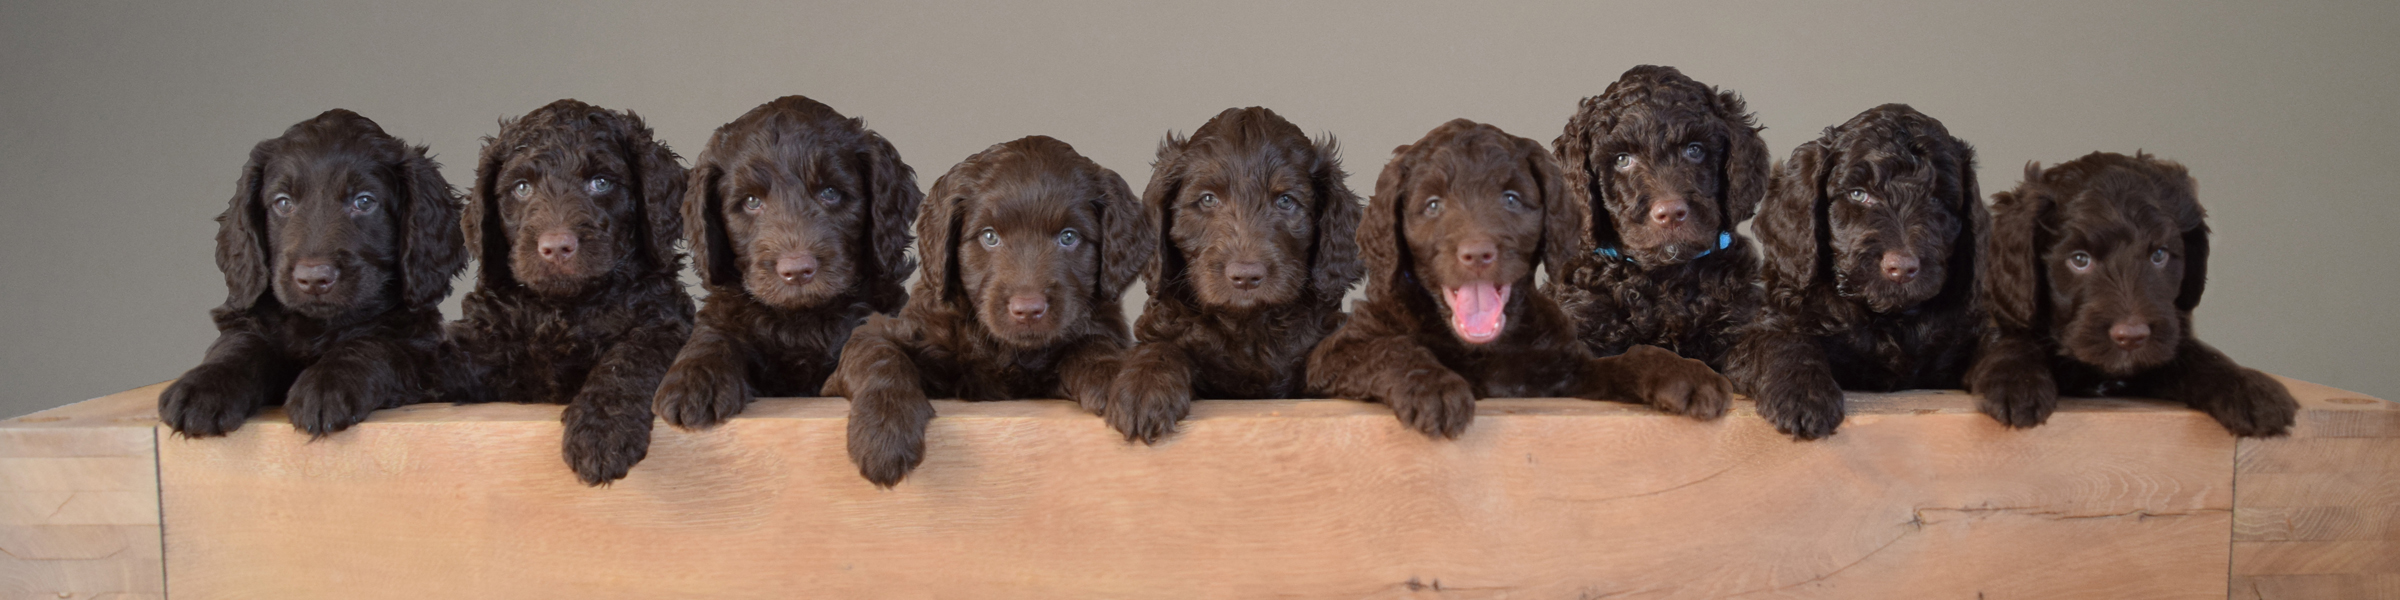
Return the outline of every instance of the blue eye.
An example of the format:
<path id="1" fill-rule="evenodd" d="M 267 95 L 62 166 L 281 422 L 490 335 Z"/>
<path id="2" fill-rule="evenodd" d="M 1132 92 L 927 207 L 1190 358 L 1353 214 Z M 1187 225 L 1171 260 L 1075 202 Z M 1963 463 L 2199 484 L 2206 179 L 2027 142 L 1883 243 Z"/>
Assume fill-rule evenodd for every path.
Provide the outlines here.
<path id="1" fill-rule="evenodd" d="M 606 193 L 614 189 L 614 184 L 606 179 L 597 177 L 588 180 L 586 184 L 587 192 L 591 194 L 599 194 Z"/>
<path id="2" fill-rule="evenodd" d="M 759 213 L 763 207 L 762 201 L 754 196 L 744 198 L 743 209 L 747 213 L 755 214 Z"/>
<path id="3" fill-rule="evenodd" d="M 363 192 L 354 196 L 349 203 L 349 208 L 351 212 L 364 214 L 372 211 L 378 203 L 372 193 Z"/>
<path id="4" fill-rule="evenodd" d="M 2071 254 L 2068 260 L 2069 266 L 2076 271 L 2082 271 L 2086 270 L 2091 266 L 2092 258 L 2087 252 L 2078 251 Z"/>
<path id="5" fill-rule="evenodd" d="M 1693 143 L 1688 145 L 1683 149 L 1682 154 L 1683 158 L 1690 162 L 1697 163 L 1705 159 L 1705 153 L 1700 143 Z"/>
<path id="6" fill-rule="evenodd" d="M 1291 194 L 1283 194 L 1278 196 L 1275 202 L 1275 206 L 1279 209 L 1287 211 L 1295 210 L 1297 207 L 1297 202 Z"/>
<path id="7" fill-rule="evenodd" d="M 1079 242 L 1079 234 L 1073 229 L 1067 229 L 1060 232 L 1056 239 L 1058 245 L 1064 248 L 1073 249 Z"/>
<path id="8" fill-rule="evenodd" d="M 1426 216 L 1434 216 L 1440 213 L 1442 205 L 1440 197 L 1436 196 L 1428 199 L 1423 212 Z"/>
<path id="9" fill-rule="evenodd" d="M 278 215 L 289 215 L 296 209 L 296 205 L 292 198 L 287 194 L 277 193 L 273 199 L 272 210 Z"/>
<path id="10" fill-rule="evenodd" d="M 980 232 L 980 241 L 984 247 L 995 247 L 999 245 L 1001 240 L 994 229 L 986 228 Z"/>
<path id="11" fill-rule="evenodd" d="M 2157 266 L 2164 266 L 2170 260 L 2170 253 L 2162 247 L 2154 250 L 2150 258 L 2151 262 Z"/>
<path id="12" fill-rule="evenodd" d="M 529 182 L 520 180 L 513 186 L 512 194 L 519 199 L 524 199 L 528 198 L 531 192 L 531 188 Z"/>
<path id="13" fill-rule="evenodd" d="M 822 202 L 829 205 L 838 204 L 842 199 L 840 193 L 830 186 L 819 190 L 817 194 L 818 199 Z"/>
<path id="14" fill-rule="evenodd" d="M 1523 210 L 1522 197 L 1518 192 L 1512 191 L 1507 191 L 1502 194 L 1502 199 L 1505 207 L 1511 210 Z"/>
<path id="15" fill-rule="evenodd" d="M 1203 208 L 1214 208 L 1218 206 L 1221 201 L 1212 193 L 1203 192 L 1197 200 L 1198 205 Z"/>
<path id="16" fill-rule="evenodd" d="M 1631 168 L 1634 164 L 1633 157 L 1628 153 L 1620 153 L 1615 155 L 1613 168 L 1619 171 L 1625 171 Z"/>

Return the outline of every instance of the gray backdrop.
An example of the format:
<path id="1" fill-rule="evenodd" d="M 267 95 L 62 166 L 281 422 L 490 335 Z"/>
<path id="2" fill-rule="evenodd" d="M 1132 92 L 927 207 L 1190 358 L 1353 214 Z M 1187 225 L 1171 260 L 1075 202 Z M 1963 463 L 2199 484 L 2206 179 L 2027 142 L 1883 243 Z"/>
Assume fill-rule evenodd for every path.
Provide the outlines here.
<path id="1" fill-rule="evenodd" d="M 1455 116 L 1477 119 L 1544 142 L 1557 135 L 1576 104 L 1637 63 L 1674 64 L 1697 79 L 1744 93 L 1778 154 L 1879 102 L 1909 102 L 1979 147 L 1986 193 L 2012 187 L 2027 160 L 2055 163 L 2095 150 L 2148 150 L 2190 165 L 2215 228 L 2212 283 L 2197 316 L 2201 335 L 2241 361 L 2270 371 L 2389 397 L 2400 396 L 2395 315 L 2378 307 L 2400 287 L 2392 235 L 2400 176 L 2400 3 L 1965 3 L 1929 8 L 1906 2 L 1613 5 L 1580 2 L 1287 4 L 1283 2 L 1101 3 L 968 4 L 723 2 L 555 6 L 513 0 L 446 3 L 212 3 L 0 2 L 0 341 L 0 417 L 169 379 L 198 361 L 214 333 L 204 314 L 224 296 L 211 256 L 213 229 L 251 144 L 330 107 L 354 108 L 410 142 L 431 144 L 455 185 L 469 181 L 480 139 L 501 119 L 565 96 L 642 113 L 687 158 L 721 122 L 776 96 L 803 93 L 870 120 L 919 171 L 922 185 L 985 145 L 1035 133 L 1059 137 L 1140 187 L 1161 134 L 1192 129 L 1224 107 L 1262 105 L 1344 142 L 1354 189 L 1369 190 L 1390 149 Z"/>

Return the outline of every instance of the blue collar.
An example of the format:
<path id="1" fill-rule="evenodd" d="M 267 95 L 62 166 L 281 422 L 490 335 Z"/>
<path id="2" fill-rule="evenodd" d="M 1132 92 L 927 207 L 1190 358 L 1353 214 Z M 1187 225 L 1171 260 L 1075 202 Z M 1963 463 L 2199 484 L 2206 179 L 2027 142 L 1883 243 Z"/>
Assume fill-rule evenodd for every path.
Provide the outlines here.
<path id="1" fill-rule="evenodd" d="M 1729 247 L 1733 238 L 1729 231 L 1721 231 L 1717 239 L 1717 247 L 1710 249 L 1705 249 L 1699 254 L 1694 256 L 1691 260 L 1697 260 L 1710 254 L 1717 250 L 1725 249 Z M 1594 249 L 1594 254 L 1601 255 L 1613 260 L 1620 260 L 1630 263 L 1634 262 L 1630 258 L 1622 256 L 1614 246 L 1604 246 Z"/>

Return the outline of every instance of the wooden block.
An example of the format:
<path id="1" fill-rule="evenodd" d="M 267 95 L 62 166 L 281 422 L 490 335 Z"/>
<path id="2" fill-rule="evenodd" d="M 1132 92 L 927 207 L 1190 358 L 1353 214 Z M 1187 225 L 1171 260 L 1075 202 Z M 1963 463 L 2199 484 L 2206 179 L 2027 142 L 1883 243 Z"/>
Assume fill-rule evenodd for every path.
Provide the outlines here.
<path id="1" fill-rule="evenodd" d="M 2236 600 L 2298 600 L 2400 598 L 2400 575 L 2378 574 L 2374 575 L 2286 575 L 2238 576 L 2234 578 L 2232 598 Z"/>
<path id="2" fill-rule="evenodd" d="M 165 582 L 159 504 L 155 400 L 164 383 L 0 422 L 0 598 L 164 598 Z"/>
<path id="3" fill-rule="evenodd" d="M 2237 452 L 2236 515 L 2230 567 L 2234 598 L 2400 598 L 2400 512 L 2400 405 L 2329 387 L 2286 379 L 2286 384 L 2303 406 L 2292 435 L 2280 438 L 2241 440 Z"/>

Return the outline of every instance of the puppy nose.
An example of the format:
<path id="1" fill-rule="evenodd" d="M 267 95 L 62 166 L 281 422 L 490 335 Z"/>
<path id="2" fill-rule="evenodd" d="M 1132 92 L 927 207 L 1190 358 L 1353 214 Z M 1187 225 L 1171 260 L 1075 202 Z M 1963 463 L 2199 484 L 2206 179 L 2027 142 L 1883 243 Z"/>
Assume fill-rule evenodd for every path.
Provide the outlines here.
<path id="1" fill-rule="evenodd" d="M 1248 290 L 1257 289 L 1266 274 L 1266 268 L 1262 263 L 1247 261 L 1236 261 L 1228 264 L 1225 269 L 1226 275 L 1237 289 Z"/>
<path id="2" fill-rule="evenodd" d="M 787 282 L 797 284 L 805 284 L 812 280 L 818 266 L 816 258 L 812 255 L 783 256 L 776 261 L 777 274 Z"/>
<path id="3" fill-rule="evenodd" d="M 1898 251 L 1887 251 L 1880 262 L 1884 278 L 1895 283 L 1907 283 L 1913 280 L 1919 271 L 1919 262 L 1917 258 L 1910 254 Z"/>
<path id="4" fill-rule="evenodd" d="M 2131 350 L 2137 348 L 2147 341 L 2150 334 L 2150 329 L 2146 323 L 2133 319 L 2127 319 L 2114 324 L 2110 330 L 2110 335 L 2113 341 L 2122 349 Z"/>
<path id="5" fill-rule="evenodd" d="M 1657 226 L 1671 226 L 1679 224 L 1687 219 L 1689 212 L 1687 204 L 1680 199 L 1669 198 L 1654 201 L 1649 215 L 1653 224 Z"/>
<path id="6" fill-rule="evenodd" d="M 1458 258 L 1462 265 L 1470 270 L 1480 270 L 1489 267 L 1496 258 L 1497 252 L 1496 245 L 1489 240 L 1479 239 L 1473 239 L 1461 243 L 1457 248 Z"/>
<path id="7" fill-rule="evenodd" d="M 573 257 L 579 246 L 579 240 L 576 234 L 569 232 L 549 232 L 541 235 L 538 240 L 538 251 L 544 259 L 554 262 L 563 262 Z"/>
<path id="8" fill-rule="evenodd" d="M 329 292 L 331 287 L 338 277 L 338 269 L 326 261 L 318 260 L 303 260 L 295 263 L 292 276 L 295 284 L 299 291 L 305 294 L 323 294 Z"/>
<path id="9" fill-rule="evenodd" d="M 1048 306 L 1045 298 L 1038 296 L 1013 296 L 1009 299 L 1008 306 L 1011 316 L 1020 323 L 1026 323 L 1039 322 L 1046 314 Z"/>

